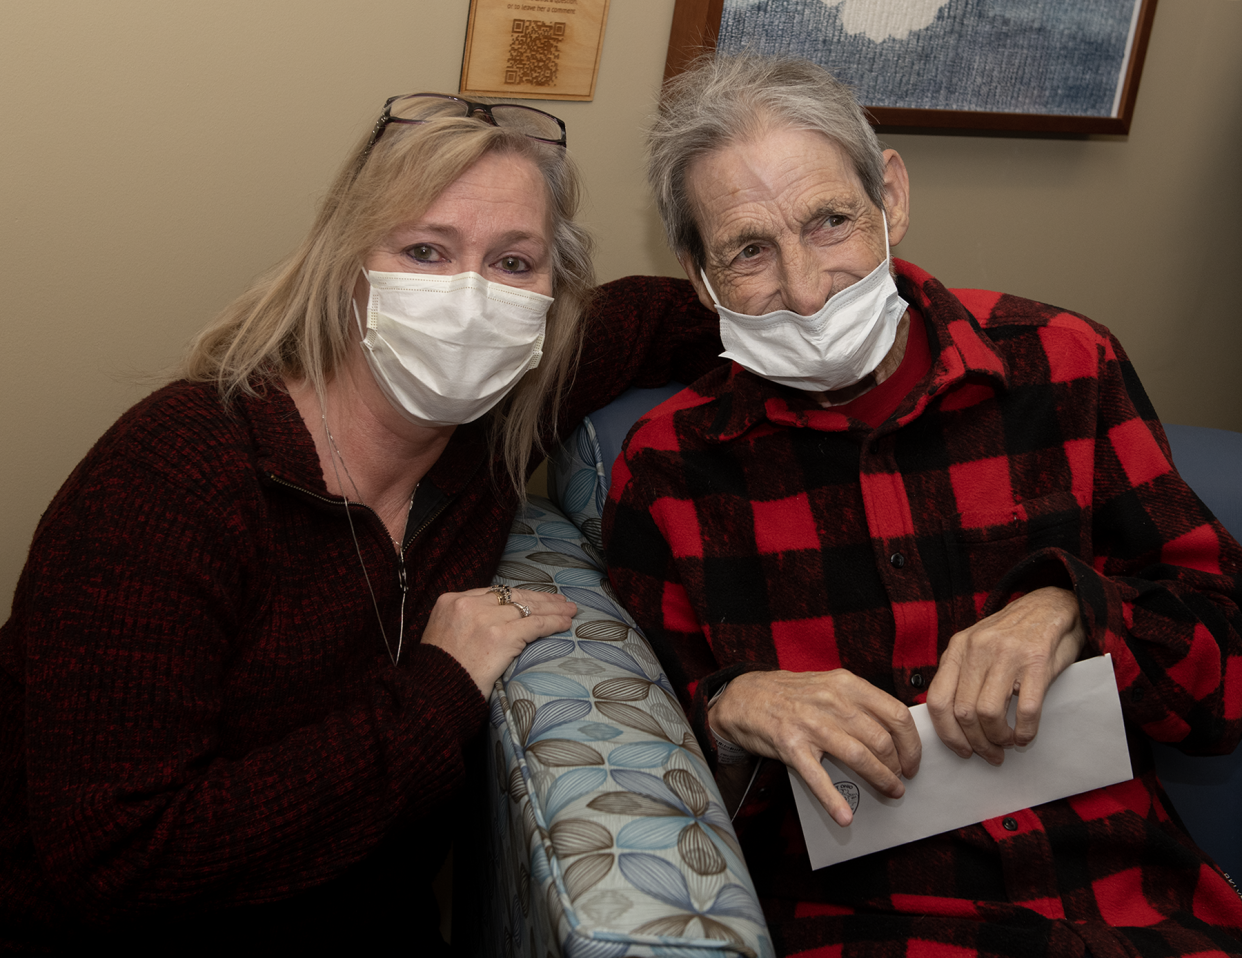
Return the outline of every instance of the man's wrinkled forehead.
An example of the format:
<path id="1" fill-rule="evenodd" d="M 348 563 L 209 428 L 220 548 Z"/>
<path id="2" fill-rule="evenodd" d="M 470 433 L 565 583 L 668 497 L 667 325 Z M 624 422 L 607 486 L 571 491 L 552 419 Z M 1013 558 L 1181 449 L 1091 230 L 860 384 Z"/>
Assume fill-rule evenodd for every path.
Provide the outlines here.
<path id="1" fill-rule="evenodd" d="M 705 251 L 753 238 L 749 231 L 766 233 L 779 223 L 792 230 L 813 219 L 836 211 L 857 215 L 870 202 L 844 148 L 819 132 L 778 126 L 729 143 L 694 159 L 687 168 L 686 184 L 689 205 Z"/>

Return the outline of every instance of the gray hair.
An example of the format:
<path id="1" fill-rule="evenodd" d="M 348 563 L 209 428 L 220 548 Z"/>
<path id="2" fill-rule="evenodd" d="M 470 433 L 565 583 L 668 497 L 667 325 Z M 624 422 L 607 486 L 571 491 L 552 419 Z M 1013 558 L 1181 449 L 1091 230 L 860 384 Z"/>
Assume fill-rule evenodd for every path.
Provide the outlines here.
<path id="1" fill-rule="evenodd" d="M 676 254 L 689 254 L 697 268 L 705 265 L 705 251 L 687 188 L 687 172 L 694 160 L 755 135 L 772 123 L 823 134 L 844 149 L 871 202 L 884 209 L 884 164 L 881 146 L 850 88 L 814 63 L 805 60 L 745 55 L 703 57 L 665 85 L 654 124 L 648 136 L 648 177 L 671 247 Z"/>

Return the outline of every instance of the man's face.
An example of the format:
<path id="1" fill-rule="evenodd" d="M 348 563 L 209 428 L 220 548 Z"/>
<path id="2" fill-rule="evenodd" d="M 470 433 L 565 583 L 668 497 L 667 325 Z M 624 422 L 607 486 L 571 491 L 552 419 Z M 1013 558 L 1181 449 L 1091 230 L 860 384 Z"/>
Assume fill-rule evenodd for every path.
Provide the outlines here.
<path id="1" fill-rule="evenodd" d="M 829 297 L 867 276 L 885 257 L 884 220 L 880 209 L 869 200 L 844 150 L 820 133 L 777 126 L 693 161 L 686 177 L 691 201 L 704 243 L 707 275 L 722 305 L 736 312 L 759 315 L 783 308 L 808 316 L 820 309 Z M 901 190 L 899 199 L 888 189 L 888 202 L 898 199 L 900 209 L 890 213 L 889 232 L 895 244 L 905 229 L 904 167 L 895 153 L 886 152 L 886 188 L 896 166 L 900 168 Z M 710 302 L 696 273 L 690 276 L 704 301 Z M 694 268 L 686 257 L 682 263 L 690 274 Z"/>

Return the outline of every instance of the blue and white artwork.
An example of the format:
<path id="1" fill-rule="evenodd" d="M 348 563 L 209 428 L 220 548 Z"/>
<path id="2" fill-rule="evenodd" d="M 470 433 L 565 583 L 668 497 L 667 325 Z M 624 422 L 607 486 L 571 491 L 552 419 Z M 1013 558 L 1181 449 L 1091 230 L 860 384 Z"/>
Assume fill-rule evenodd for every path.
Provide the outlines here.
<path id="1" fill-rule="evenodd" d="M 722 53 L 750 52 L 804 57 L 819 63 L 854 88 L 861 102 L 869 106 L 948 110 L 1114 117 L 1119 114 L 1121 95 L 1141 0 L 725 0 L 717 46 Z"/>

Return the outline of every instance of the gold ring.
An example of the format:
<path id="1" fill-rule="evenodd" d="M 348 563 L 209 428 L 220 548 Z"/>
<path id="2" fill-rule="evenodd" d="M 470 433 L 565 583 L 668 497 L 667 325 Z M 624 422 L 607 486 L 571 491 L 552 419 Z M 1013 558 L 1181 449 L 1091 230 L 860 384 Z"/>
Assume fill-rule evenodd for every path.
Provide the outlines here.
<path id="1" fill-rule="evenodd" d="M 517 602 L 511 602 L 514 607 L 518 609 L 523 618 L 531 616 L 531 610 L 529 607 Z"/>

